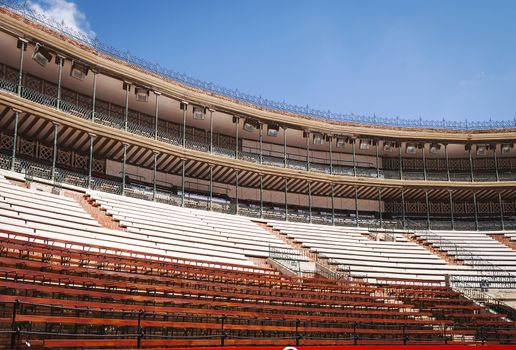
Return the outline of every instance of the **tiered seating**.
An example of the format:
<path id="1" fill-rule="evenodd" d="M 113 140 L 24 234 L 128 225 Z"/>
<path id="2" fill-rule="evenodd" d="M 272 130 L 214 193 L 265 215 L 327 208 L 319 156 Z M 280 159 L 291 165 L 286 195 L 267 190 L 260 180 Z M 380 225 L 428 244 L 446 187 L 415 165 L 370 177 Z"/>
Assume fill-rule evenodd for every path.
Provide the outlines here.
<path id="1" fill-rule="evenodd" d="M 491 264 L 516 276 L 516 252 L 505 245 L 492 238 L 488 234 L 478 231 L 431 231 L 429 236 L 424 232 L 416 232 L 428 241 L 434 246 L 440 249 L 462 261 L 467 265 L 475 265 L 478 269 Z"/>
<path id="2" fill-rule="evenodd" d="M 269 247 L 288 248 L 286 244 L 252 222 L 249 218 L 215 212 L 177 207 L 169 205 L 94 191 L 87 191 L 88 195 L 103 209 L 123 226 L 127 227 L 128 232 L 146 236 L 154 240 L 166 240 L 168 244 L 177 245 L 179 252 L 186 247 L 200 249 L 199 255 L 215 256 L 223 254 L 232 254 L 233 259 L 237 253 L 242 261 L 245 256 L 263 258 L 268 258 Z"/>
<path id="3" fill-rule="evenodd" d="M 88 247 L 81 249 L 59 247 L 67 241 L 44 240 L 34 235 L 17 233 L 18 240 L 11 238 L 13 234 L 4 232 L 0 237 L 0 325 L 2 330 L 18 329 L 14 338 L 15 344 L 29 343 L 32 348 L 76 348 L 78 343 L 83 348 L 177 346 L 258 345 L 403 344 L 426 344 L 468 342 L 512 342 L 516 333 L 513 323 L 505 321 L 501 315 L 490 313 L 446 287 L 430 282 L 409 284 L 395 279 L 383 279 L 374 284 L 356 281 L 328 281 L 313 279 L 300 280 L 287 278 L 264 271 L 250 271 L 198 266 L 125 256 L 121 252 L 99 253 Z"/>
<path id="4" fill-rule="evenodd" d="M 313 251 L 318 253 L 320 257 L 330 258 L 337 263 L 349 268 L 352 275 L 373 278 L 385 277 L 430 279 L 443 282 L 446 274 L 476 274 L 468 266 L 450 265 L 418 244 L 407 240 L 402 234 L 395 234 L 396 241 L 374 241 L 368 238 L 366 228 L 328 226 L 279 221 L 267 221 L 269 225 L 278 230 L 283 234 Z"/>
<path id="5" fill-rule="evenodd" d="M 243 255 L 241 250 L 224 246 L 218 246 L 209 242 L 205 244 L 189 242 L 180 243 L 173 234 L 172 229 L 160 233 L 141 232 L 137 230 L 121 231 L 102 228 L 74 199 L 41 191 L 36 191 L 12 185 L 8 180 L 0 176 L 0 229 L 3 229 L 33 234 L 51 239 L 65 239 L 81 244 L 96 245 L 140 252 L 144 254 L 153 254 L 172 255 L 176 257 L 194 260 L 204 260 L 211 263 L 255 265 Z"/>

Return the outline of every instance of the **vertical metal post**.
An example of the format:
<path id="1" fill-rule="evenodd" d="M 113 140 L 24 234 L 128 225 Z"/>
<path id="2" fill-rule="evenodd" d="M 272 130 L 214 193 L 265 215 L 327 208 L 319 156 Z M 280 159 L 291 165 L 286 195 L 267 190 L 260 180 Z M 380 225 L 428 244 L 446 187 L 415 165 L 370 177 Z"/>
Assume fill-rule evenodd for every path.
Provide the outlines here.
<path id="1" fill-rule="evenodd" d="M 157 161 L 159 152 L 157 151 L 153 151 L 154 155 L 153 176 L 153 196 L 152 198 L 154 202 L 156 200 L 157 184 Z"/>
<path id="2" fill-rule="evenodd" d="M 221 347 L 224 347 L 225 337 L 226 339 L 226 334 L 224 326 L 225 324 L 226 317 L 224 314 L 221 319 L 221 336 L 220 343 Z"/>
<path id="3" fill-rule="evenodd" d="M 263 123 L 260 122 L 259 125 L 259 163 L 262 164 L 263 162 Z"/>
<path id="4" fill-rule="evenodd" d="M 57 103 L 56 107 L 59 111 L 60 109 L 61 96 L 62 84 L 62 70 L 64 62 L 64 58 L 63 57 L 58 55 L 56 58 L 57 63 L 59 67 L 58 68 L 58 76 L 57 95 Z"/>
<path id="5" fill-rule="evenodd" d="M 185 172 L 186 160 L 184 159 L 182 159 L 182 163 L 181 180 L 181 207 L 184 207 L 185 205 Z"/>
<path id="6" fill-rule="evenodd" d="M 89 155 L 88 174 L 88 186 L 89 190 L 91 188 L 92 178 L 93 158 L 93 146 L 95 135 L 93 134 L 89 134 L 90 136 Z"/>
<path id="7" fill-rule="evenodd" d="M 20 48 L 20 58 L 18 82 L 17 91 L 18 96 L 21 96 L 22 91 L 23 75 L 23 71 L 24 53 L 27 48 L 28 41 L 24 39 L 20 38 L 18 40 L 18 48 Z"/>
<path id="8" fill-rule="evenodd" d="M 475 230 L 479 230 L 478 213 L 478 209 L 476 196 L 476 192 L 473 192 L 473 202 L 474 208 L 475 226 Z"/>
<path id="9" fill-rule="evenodd" d="M 400 179 L 403 179 L 403 166 L 402 149 L 402 143 L 400 143 L 398 147 L 399 153 L 399 171 Z"/>
<path id="10" fill-rule="evenodd" d="M 406 217 L 405 206 L 405 202 L 404 191 L 402 187 L 401 192 L 401 200 L 402 218 L 402 225 L 404 229 L 406 226 Z"/>
<path id="11" fill-rule="evenodd" d="M 334 183 L 331 183 L 331 203 L 332 215 L 331 219 L 332 225 L 335 225 L 335 214 L 334 191 Z"/>
<path id="12" fill-rule="evenodd" d="M 284 127 L 284 167 L 285 169 L 288 165 L 287 152 L 287 129 L 288 128 Z"/>
<path id="13" fill-rule="evenodd" d="M 306 167 L 307 171 L 309 171 L 311 167 L 310 164 L 310 132 L 308 131 L 306 132 L 307 136 L 307 149 L 306 158 L 307 162 Z"/>
<path id="14" fill-rule="evenodd" d="M 498 193 L 499 207 L 500 211 L 501 227 L 502 230 L 505 230 L 504 215 L 504 211 L 502 197 L 501 192 Z"/>
<path id="15" fill-rule="evenodd" d="M 91 120 L 93 123 L 95 119 L 96 101 L 96 95 L 97 77 L 97 71 L 93 70 L 92 69 L 93 77 L 93 82 L 92 101 L 92 109 Z"/>
<path id="16" fill-rule="evenodd" d="M 126 183 L 126 170 L 127 152 L 128 145 L 127 143 L 123 143 L 123 154 L 122 173 L 122 195 L 125 195 Z"/>
<path id="17" fill-rule="evenodd" d="M 352 148 L 352 152 L 353 170 L 353 176 L 357 176 L 356 158 L 356 138 L 353 138 Z"/>
<path id="18" fill-rule="evenodd" d="M 260 173 L 259 175 L 260 177 L 260 190 L 259 194 L 260 204 L 260 210 L 259 215 L 260 213 L 260 218 L 263 218 L 263 174 Z"/>
<path id="19" fill-rule="evenodd" d="M 155 101 L 155 111 L 154 130 L 154 139 L 157 140 L 158 138 L 159 117 L 159 97 L 161 94 L 162 93 L 158 92 L 155 91 L 156 100 Z"/>
<path id="20" fill-rule="evenodd" d="M 209 210 L 212 211 L 213 209 L 213 165 L 210 164 L 210 173 L 209 192 Z"/>
<path id="21" fill-rule="evenodd" d="M 447 149 L 448 144 L 444 144 L 445 156 L 446 166 L 447 180 L 450 181 L 451 181 L 450 171 L 449 162 L 449 157 Z"/>
<path id="22" fill-rule="evenodd" d="M 382 199 L 381 193 L 381 189 L 379 186 L 378 191 L 378 210 L 380 223 L 380 227 L 383 228 L 383 222 L 382 207 L 382 203 L 381 205 Z"/>
<path id="23" fill-rule="evenodd" d="M 128 107 L 129 102 L 128 100 L 129 98 L 130 84 L 126 82 L 123 83 L 123 88 L 125 91 L 125 100 L 124 119 L 124 130 L 127 131 L 128 129 L 128 121 L 129 105 Z"/>
<path id="24" fill-rule="evenodd" d="M 52 162 L 51 181 L 54 182 L 55 180 L 56 167 L 57 155 L 57 141 L 58 137 L 59 123 L 54 122 L 53 125 L 54 125 L 54 129 L 53 148 Z"/>
<path id="25" fill-rule="evenodd" d="M 380 178 L 380 172 L 379 155 L 379 141 L 376 141 L 376 162 L 377 178 Z"/>
<path id="26" fill-rule="evenodd" d="M 188 105 L 188 103 L 184 101 L 182 101 L 181 104 L 183 106 L 183 110 L 182 119 L 183 117 L 182 124 L 182 147 L 185 148 L 186 146 L 186 116 Z"/>
<path id="27" fill-rule="evenodd" d="M 239 213 L 239 170 L 235 170 L 235 200 L 236 204 L 235 209 L 235 214 L 238 215 Z"/>
<path id="28" fill-rule="evenodd" d="M 11 322 L 11 329 L 12 333 L 11 334 L 11 340 L 10 349 L 13 350 L 16 348 L 16 338 L 19 333 L 19 331 L 16 325 L 16 318 L 18 309 L 20 304 L 19 300 L 16 300 L 13 305 L 13 308 Z"/>
<path id="29" fill-rule="evenodd" d="M 454 210 L 453 195 L 451 190 L 449 190 L 449 197 L 450 205 L 451 223 L 451 229 L 454 230 L 455 230 L 454 215 Z"/>
<path id="30" fill-rule="evenodd" d="M 425 203 L 426 207 L 427 225 L 427 229 L 431 230 L 430 219 L 430 209 L 429 202 L 428 191 L 425 191 Z"/>
<path id="31" fill-rule="evenodd" d="M 423 170 L 424 179 L 426 182 L 427 178 L 427 169 L 426 164 L 425 149 L 425 145 L 423 142 L 422 150 L 422 154 Z"/>
<path id="32" fill-rule="evenodd" d="M 284 180 L 284 189 L 285 187 L 284 195 L 285 213 L 285 221 L 288 221 L 288 180 L 286 177 Z"/>
<path id="33" fill-rule="evenodd" d="M 299 332 L 300 319 L 296 319 L 295 324 L 295 331 L 296 347 L 299 347 L 300 343 L 301 336 Z"/>
<path id="34" fill-rule="evenodd" d="M 474 176 L 473 171 L 474 167 L 473 167 L 472 150 L 472 145 L 470 145 L 468 153 L 469 157 L 470 169 L 470 178 L 472 183 L 474 180 Z"/>
<path id="35" fill-rule="evenodd" d="M 496 177 L 496 181 L 499 181 L 500 179 L 499 177 L 498 162 L 496 150 L 497 146 L 495 143 L 493 151 L 494 158 L 495 172 Z"/>
<path id="36" fill-rule="evenodd" d="M 312 223 L 312 202 L 311 185 L 311 181 L 308 181 L 308 196 L 309 214 L 309 223 Z"/>
<path id="37" fill-rule="evenodd" d="M 141 319 L 144 312 L 143 310 L 139 310 L 138 314 L 137 327 L 137 347 L 138 349 L 141 348 L 141 341 L 143 337 L 143 331 L 141 327 Z"/>
<path id="38" fill-rule="evenodd" d="M 236 137 L 235 148 L 235 159 L 238 159 L 239 157 L 239 119 L 241 119 L 237 116 L 235 116 L 234 119 L 236 128 L 235 133 Z"/>
<path id="39" fill-rule="evenodd" d="M 358 189 L 355 185 L 355 207 L 356 223 L 357 228 L 359 225 L 359 217 L 358 200 Z"/>
<path id="40" fill-rule="evenodd" d="M 13 146 L 11 162 L 11 171 L 15 171 L 16 156 L 17 144 L 18 125 L 19 123 L 19 111 L 15 110 L 15 119 L 14 123 L 13 140 Z"/>
<path id="41" fill-rule="evenodd" d="M 332 144 L 333 138 L 331 134 L 328 138 L 329 147 L 329 151 L 330 169 L 330 175 L 333 174 L 333 159 L 332 148 Z"/>
<path id="42" fill-rule="evenodd" d="M 211 155 L 213 152 L 213 114 L 214 110 L 213 109 L 209 109 L 210 113 L 210 140 L 209 151 Z"/>

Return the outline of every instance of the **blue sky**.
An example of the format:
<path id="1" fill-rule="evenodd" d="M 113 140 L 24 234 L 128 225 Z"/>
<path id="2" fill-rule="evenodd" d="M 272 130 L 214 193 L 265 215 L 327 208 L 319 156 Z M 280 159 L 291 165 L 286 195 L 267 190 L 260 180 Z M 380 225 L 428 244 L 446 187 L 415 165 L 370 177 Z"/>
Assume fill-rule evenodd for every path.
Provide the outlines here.
<path id="1" fill-rule="evenodd" d="M 217 0 L 162 1 L 96 0 L 33 0 L 47 6 L 62 8 L 64 4 L 74 2 L 72 17 L 82 29 L 93 31 L 102 41 L 146 59 L 191 76 L 266 98 L 337 112 L 394 117 L 458 120 L 503 120 L 516 118 L 516 1 L 435 0 L 383 1 Z"/>

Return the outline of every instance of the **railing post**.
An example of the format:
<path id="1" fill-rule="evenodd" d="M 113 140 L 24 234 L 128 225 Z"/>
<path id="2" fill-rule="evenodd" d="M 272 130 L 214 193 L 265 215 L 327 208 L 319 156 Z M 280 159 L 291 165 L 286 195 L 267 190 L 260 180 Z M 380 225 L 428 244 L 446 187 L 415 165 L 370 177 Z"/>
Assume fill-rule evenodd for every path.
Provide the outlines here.
<path id="1" fill-rule="evenodd" d="M 18 81 L 17 92 L 18 96 L 21 96 L 22 90 L 23 76 L 23 72 L 24 52 L 25 52 L 27 48 L 28 42 L 26 39 L 19 38 L 18 41 L 17 45 L 20 50 L 20 57 L 19 72 Z"/>
<path id="2" fill-rule="evenodd" d="M 357 322 L 354 322 L 353 325 L 353 341 L 354 345 L 357 345 L 358 341 L 358 337 L 356 331 L 357 326 Z"/>
<path id="3" fill-rule="evenodd" d="M 444 344 L 447 345 L 448 343 L 448 341 L 446 333 L 446 323 L 444 323 L 443 326 L 443 332 Z"/>
<path id="4" fill-rule="evenodd" d="M 141 348 L 141 341 L 144 335 L 144 334 L 141 327 L 141 318 L 144 312 L 141 308 L 138 313 L 137 334 L 138 332 L 137 341 L 137 348 Z"/>
<path id="5" fill-rule="evenodd" d="M 221 347 L 224 347 L 224 343 L 225 341 L 226 335 L 224 327 L 227 316 L 223 315 L 221 319 L 221 336 L 220 343 Z"/>
<path id="6" fill-rule="evenodd" d="M 13 305 L 11 328 L 12 333 L 11 334 L 11 341 L 10 348 L 11 350 L 15 349 L 16 338 L 19 333 L 19 329 L 16 326 L 16 320 L 17 310 L 20 304 L 19 300 L 16 300 L 14 304 Z"/>
<path id="7" fill-rule="evenodd" d="M 13 140 L 13 145 L 11 161 L 11 171 L 15 171 L 16 156 L 17 144 L 18 128 L 20 111 L 15 110 L 15 119 L 14 123 Z"/>
<path id="8" fill-rule="evenodd" d="M 403 324 L 402 329 L 403 341 L 403 345 L 406 345 L 408 340 L 408 338 L 406 332 L 406 326 L 407 325 Z"/>
<path id="9" fill-rule="evenodd" d="M 295 330 L 296 346 L 299 346 L 300 344 L 300 339 L 301 337 L 299 331 L 300 320 L 298 319 L 296 319 L 295 326 Z"/>

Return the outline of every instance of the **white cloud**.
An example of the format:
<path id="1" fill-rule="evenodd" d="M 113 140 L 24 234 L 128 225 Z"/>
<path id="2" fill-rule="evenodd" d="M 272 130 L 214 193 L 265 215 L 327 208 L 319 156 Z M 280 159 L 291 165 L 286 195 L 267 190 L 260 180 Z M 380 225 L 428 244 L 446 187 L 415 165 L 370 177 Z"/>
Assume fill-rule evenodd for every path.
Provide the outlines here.
<path id="1" fill-rule="evenodd" d="M 80 11 L 79 10 L 74 2 L 65 0 L 34 0 L 27 3 L 31 10 L 38 14 L 43 15 L 59 23 L 63 24 L 74 31 L 82 34 L 91 39 L 95 38 L 96 34 L 90 29 L 90 25 L 86 18 L 85 14 Z"/>

